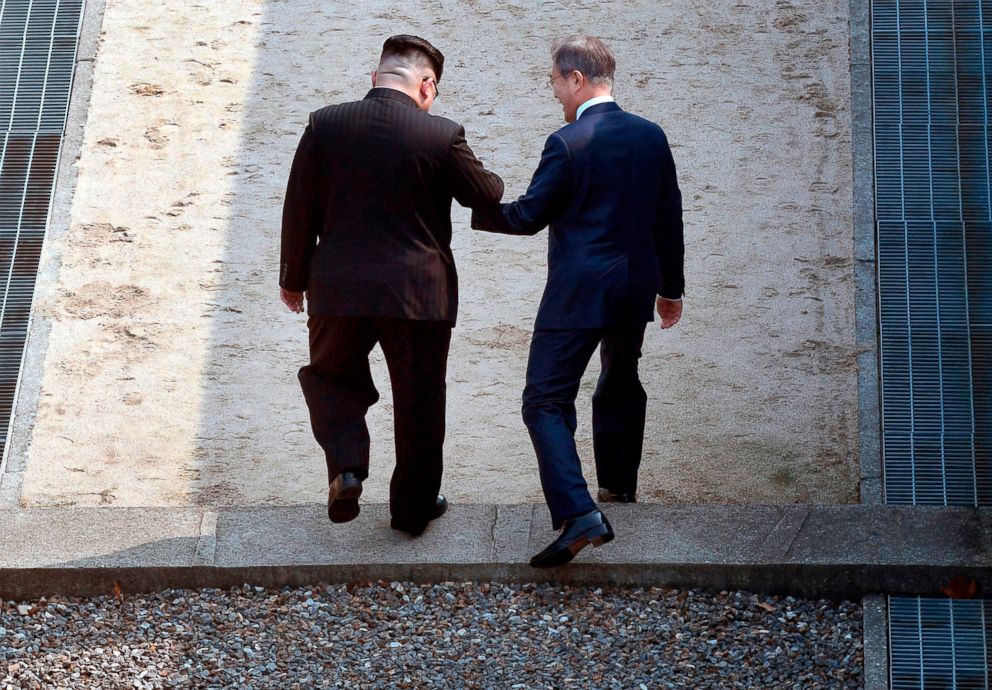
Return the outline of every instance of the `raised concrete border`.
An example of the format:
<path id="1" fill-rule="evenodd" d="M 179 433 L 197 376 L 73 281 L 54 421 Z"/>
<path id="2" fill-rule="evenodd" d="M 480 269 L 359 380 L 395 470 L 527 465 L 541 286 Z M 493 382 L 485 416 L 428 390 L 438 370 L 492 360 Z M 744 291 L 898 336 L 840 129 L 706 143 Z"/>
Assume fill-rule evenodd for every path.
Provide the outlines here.
<path id="1" fill-rule="evenodd" d="M 90 99 L 95 59 L 99 45 L 106 0 L 85 0 L 84 5 L 65 129 L 61 145 L 53 195 L 49 212 L 47 233 L 41 256 L 34 297 L 35 304 L 42 297 L 47 297 L 56 284 L 61 258 L 53 247 L 52 238 L 59 238 L 69 230 L 72 202 L 77 176 L 76 163 L 80 155 Z M 0 465 L 0 508 L 17 505 L 20 498 L 28 451 L 35 422 L 44 362 L 51 324 L 32 307 L 31 315 L 13 412 L 8 446 L 4 461 Z"/>
<path id="2" fill-rule="evenodd" d="M 413 539 L 389 529 L 386 505 L 365 505 L 357 521 L 333 526 L 320 505 L 200 511 L 170 508 L 88 508 L 0 510 L 0 598 L 21 599 L 53 594 L 92 595 L 115 591 L 151 591 L 174 587 L 228 587 L 248 583 L 271 586 L 360 581 L 500 581 L 688 587 L 715 590 L 739 589 L 813 597 L 853 598 L 878 592 L 934 594 L 953 576 L 973 577 L 986 589 L 992 586 L 992 509 L 866 506 L 667 506 L 644 504 L 610 506 L 607 511 L 619 537 L 601 549 L 587 548 L 573 564 L 553 570 L 533 570 L 527 560 L 555 537 L 544 505 L 455 505 L 420 538 Z"/>
<path id="3" fill-rule="evenodd" d="M 887 597 L 883 595 L 874 595 L 863 598 L 863 630 L 865 682 L 864 690 L 888 690 L 889 686 L 888 640 L 887 609 Z"/>
<path id="4" fill-rule="evenodd" d="M 881 504 L 884 500 L 883 477 L 881 457 L 881 418 L 876 267 L 874 152 L 873 143 L 873 93 L 870 51 L 870 0 L 850 0 L 850 57 L 852 100 L 853 194 L 853 221 L 856 312 L 856 344 L 858 355 L 860 486 L 861 503 Z"/>
<path id="5" fill-rule="evenodd" d="M 850 0 L 850 56 L 852 103 L 853 188 L 854 192 L 853 231 L 855 250 L 856 318 L 856 343 L 858 355 L 860 499 L 863 504 L 879 505 L 884 503 L 884 483 L 881 449 L 881 407 L 879 365 L 878 312 L 873 123 L 873 85 L 871 61 L 871 0 Z M 889 687 L 888 630 L 884 594 L 863 597 L 863 634 L 866 690 L 885 690 Z"/>

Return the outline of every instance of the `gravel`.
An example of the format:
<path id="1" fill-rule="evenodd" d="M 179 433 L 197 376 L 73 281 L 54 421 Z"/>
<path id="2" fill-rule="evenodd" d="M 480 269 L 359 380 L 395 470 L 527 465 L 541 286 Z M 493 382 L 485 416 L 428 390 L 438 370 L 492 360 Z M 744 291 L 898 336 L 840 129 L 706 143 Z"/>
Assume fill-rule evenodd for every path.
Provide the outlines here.
<path id="1" fill-rule="evenodd" d="M 170 590 L 150 595 L 47 599 L 0 603 L 0 688 L 303 688 L 316 687 L 379 688 L 618 688 L 769 689 L 861 688 L 863 684 L 862 610 L 857 604 L 727 592 L 713 593 L 663 589 L 624 589 L 480 583 L 428 585 L 382 582 L 275 590 L 247 586 L 230 590 Z"/>

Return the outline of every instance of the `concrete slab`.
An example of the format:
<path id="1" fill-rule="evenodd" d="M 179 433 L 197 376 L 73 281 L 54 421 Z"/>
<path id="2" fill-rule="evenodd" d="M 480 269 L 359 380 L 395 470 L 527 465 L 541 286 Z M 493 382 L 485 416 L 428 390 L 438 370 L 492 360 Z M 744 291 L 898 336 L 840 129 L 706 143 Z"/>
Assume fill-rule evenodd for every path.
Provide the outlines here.
<path id="1" fill-rule="evenodd" d="M 857 506 L 819 506 L 811 509 L 805 525 L 789 548 L 785 561 L 792 563 L 903 565 L 909 567 L 924 564 L 936 566 L 991 566 L 990 534 L 992 510 L 969 508 L 952 509 L 918 506 Z"/>
<path id="2" fill-rule="evenodd" d="M 0 512 L 0 598 L 17 599 L 56 593 L 77 595 L 183 587 L 228 587 L 248 582 L 265 586 L 381 580 L 447 581 L 548 581 L 561 583 L 676 586 L 716 590 L 731 589 L 852 598 L 876 592 L 935 594 L 950 578 L 959 575 L 974 578 L 986 589 L 992 588 L 992 509 L 898 508 L 879 506 L 714 506 L 670 507 L 648 504 L 609 506 L 607 510 L 618 539 L 600 549 L 586 549 L 573 564 L 548 571 L 529 567 L 528 558 L 554 538 L 543 505 L 455 505 L 418 539 L 389 530 L 387 506 L 369 503 L 356 521 L 343 525 L 330 525 L 321 505 L 202 511 L 159 509 L 35 509 Z"/>
<path id="3" fill-rule="evenodd" d="M 430 525 L 425 533 L 416 539 L 390 529 L 388 507 L 382 504 L 363 505 L 359 518 L 346 524 L 333 524 L 328 521 L 325 506 L 287 507 L 270 507 L 236 511 L 222 511 L 218 523 L 218 545 L 216 565 L 223 567 L 279 565 L 398 563 L 496 563 L 497 557 L 493 536 L 496 508 L 491 505 L 453 505 L 442 519 Z"/>
<path id="4" fill-rule="evenodd" d="M 809 507 L 741 506 L 702 506 L 666 507 L 658 511 L 638 504 L 625 504 L 604 508 L 618 538 L 607 547 L 591 551 L 587 557 L 583 551 L 583 561 L 593 563 L 657 564 L 661 563 L 738 564 L 779 560 L 767 557 L 778 526 L 785 514 L 806 511 Z M 555 537 L 548 522 L 543 529 L 531 531 L 530 553 L 540 551 Z"/>
<path id="5" fill-rule="evenodd" d="M 33 568 L 72 569 L 91 567 L 122 567 L 151 568 L 191 564 L 199 540 L 201 515 L 199 511 L 151 508 L 115 509 L 85 509 L 68 508 L 40 510 L 0 509 L 0 562 L 4 569 Z"/>

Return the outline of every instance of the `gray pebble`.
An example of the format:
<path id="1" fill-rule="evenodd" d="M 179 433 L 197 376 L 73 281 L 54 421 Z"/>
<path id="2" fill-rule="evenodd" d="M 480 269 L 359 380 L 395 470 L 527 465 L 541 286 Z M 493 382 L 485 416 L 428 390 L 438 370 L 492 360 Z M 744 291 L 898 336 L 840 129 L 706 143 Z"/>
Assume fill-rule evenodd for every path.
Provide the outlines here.
<path id="1" fill-rule="evenodd" d="M 133 597 L 56 598 L 25 602 L 0 602 L 0 688 L 240 688 L 362 687 L 367 688 L 717 688 L 860 688 L 863 681 L 862 610 L 857 604 L 762 596 L 743 592 L 710 593 L 680 590 L 567 587 L 544 584 L 505 585 L 493 583 L 421 585 L 403 582 L 272 590 L 253 586 L 224 590 L 175 590 Z"/>

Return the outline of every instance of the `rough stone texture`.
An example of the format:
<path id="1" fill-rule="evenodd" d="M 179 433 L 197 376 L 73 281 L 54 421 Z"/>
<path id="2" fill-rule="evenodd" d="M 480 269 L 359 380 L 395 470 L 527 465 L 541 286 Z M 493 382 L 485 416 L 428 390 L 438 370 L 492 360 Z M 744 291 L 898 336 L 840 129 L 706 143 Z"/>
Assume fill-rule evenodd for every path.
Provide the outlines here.
<path id="1" fill-rule="evenodd" d="M 617 99 L 626 108 L 663 124 L 674 146 L 686 206 L 688 296 L 682 325 L 664 334 L 651 326 L 641 366 L 650 401 L 640 500 L 667 502 L 837 503 L 857 500 L 858 467 L 847 4 L 839 0 L 809 5 L 768 0 L 737 3 L 510 4 L 488 0 L 453 5 L 432 1 L 412 10 L 382 1 L 356 4 L 235 0 L 179 5 L 107 0 L 69 228 L 46 247 L 47 269 L 60 264 L 56 285 L 41 289 L 36 315 L 50 332 L 20 500 L 26 505 L 249 505 L 320 502 L 327 482 L 294 374 L 306 358 L 304 321 L 279 305 L 276 287 L 277 238 L 284 180 L 308 110 L 363 96 L 383 38 L 406 31 L 429 37 L 449 56 L 436 112 L 463 122 L 476 153 L 507 180 L 508 198 L 523 192 L 548 134 L 562 124 L 560 109 L 546 86 L 549 40 L 567 27 L 583 27 L 607 39 L 618 55 Z M 518 412 L 530 331 L 543 283 L 546 237 L 506 238 L 471 232 L 466 210 L 455 209 L 455 252 L 461 276 L 461 316 L 452 344 L 445 491 L 454 502 L 540 502 L 535 460 Z M 391 402 L 384 365 L 377 351 L 374 377 L 384 396 L 369 416 L 375 448 L 366 500 L 384 502 L 392 459 Z M 599 368 L 594 361 L 580 391 L 578 444 L 592 479 L 589 400 Z"/>
<path id="2" fill-rule="evenodd" d="M 228 590 L 169 590 L 149 596 L 0 602 L 0 632 L 9 643 L 0 647 L 0 686 L 13 690 L 43 688 L 313 688 L 607 688 L 723 690 L 753 688 L 841 689 L 863 687 L 862 608 L 850 602 L 756 596 L 742 592 L 708 593 L 690 590 L 634 589 L 451 583 L 423 586 L 407 582 L 381 582 L 275 590 L 247 587 Z"/>

